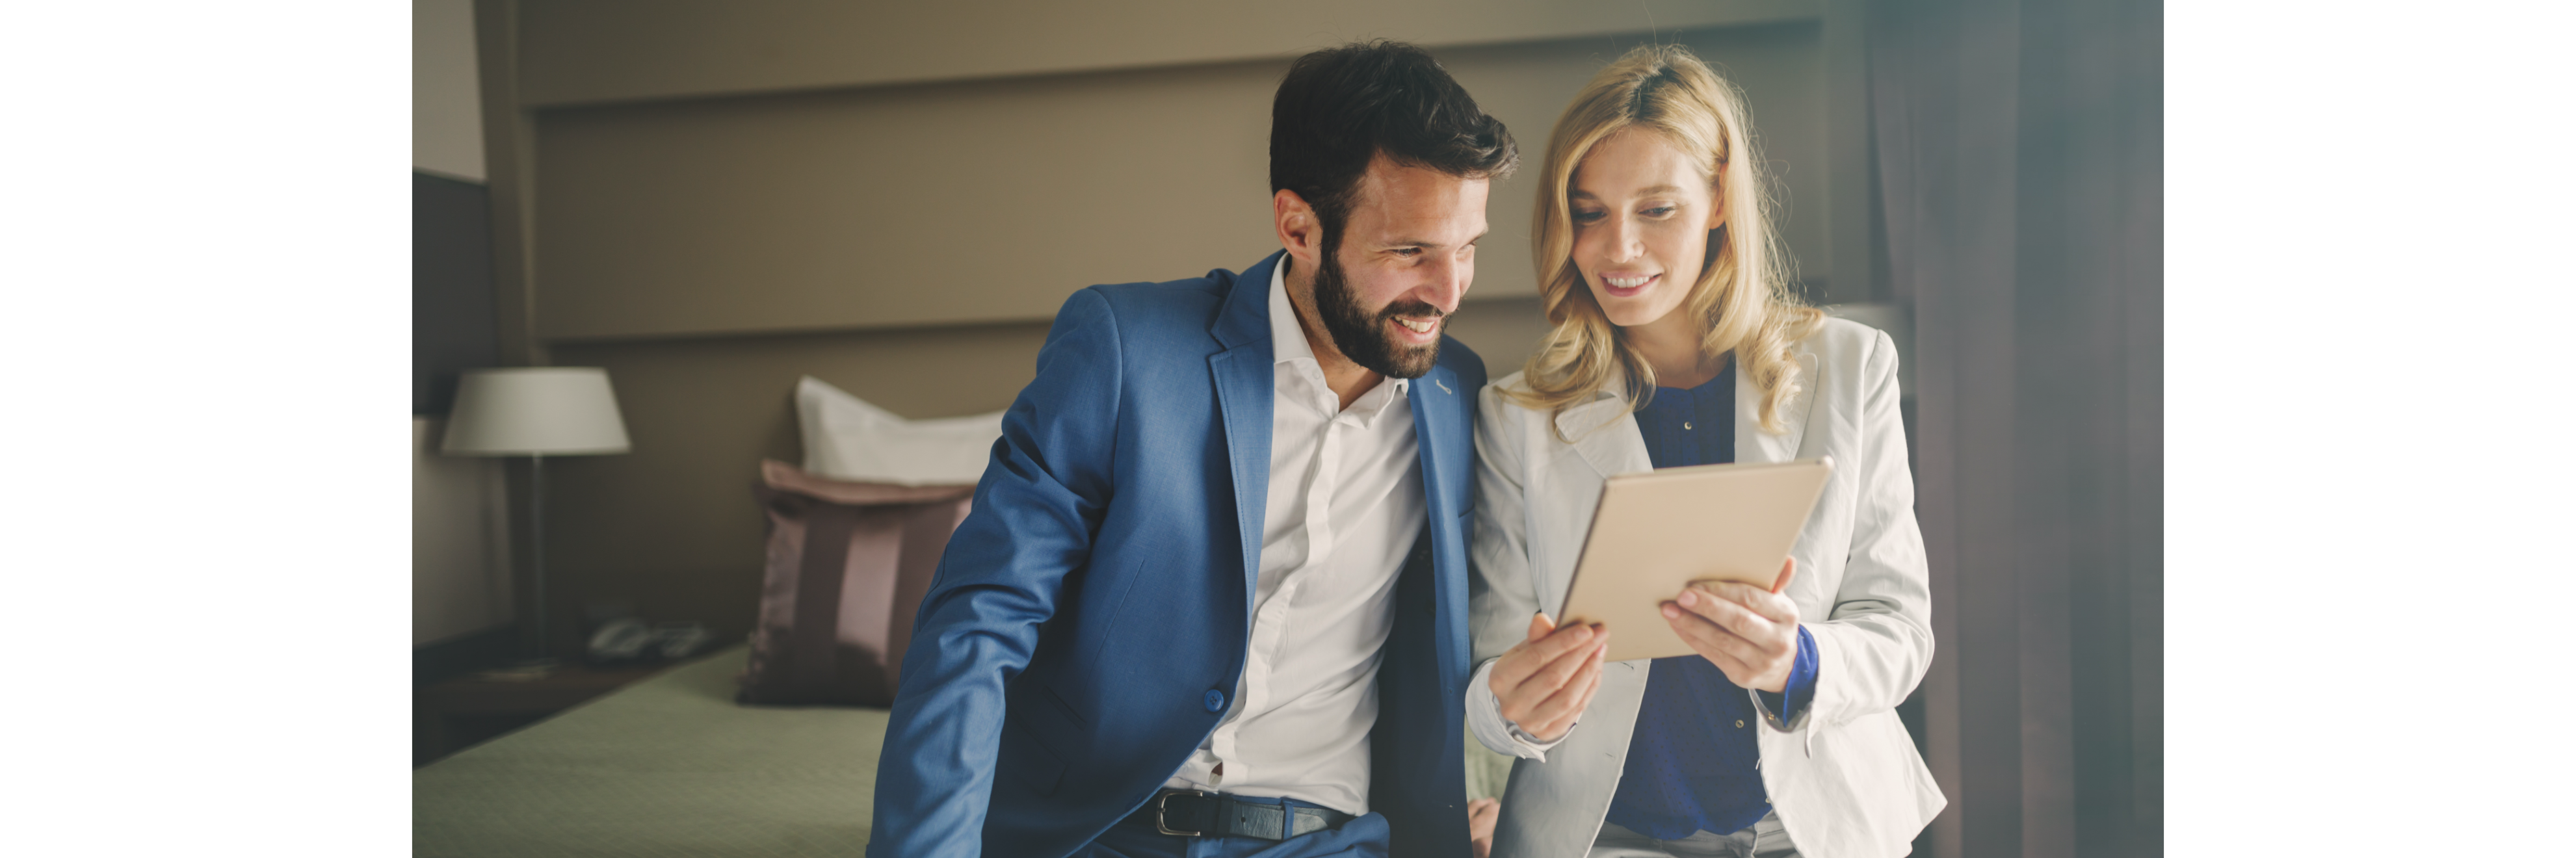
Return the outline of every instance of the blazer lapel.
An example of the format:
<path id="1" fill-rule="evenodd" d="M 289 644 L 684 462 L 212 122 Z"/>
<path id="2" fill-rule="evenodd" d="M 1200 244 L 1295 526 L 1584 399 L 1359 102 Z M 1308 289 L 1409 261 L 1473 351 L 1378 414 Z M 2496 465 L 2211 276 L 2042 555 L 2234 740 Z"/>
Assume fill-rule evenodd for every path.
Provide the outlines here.
<path id="1" fill-rule="evenodd" d="M 1454 700 L 1461 689 L 1446 684 L 1462 680 L 1470 662 L 1465 531 L 1458 523 L 1459 507 L 1472 490 L 1473 427 L 1467 422 L 1468 400 L 1476 392 L 1463 389 L 1453 368 L 1437 364 L 1408 385 L 1408 397 L 1422 462 L 1421 478 L 1429 520 L 1435 591 L 1434 651 L 1445 698 Z"/>
<path id="2" fill-rule="evenodd" d="M 1449 442 L 1463 439 L 1472 444 L 1472 429 L 1462 425 L 1465 401 L 1454 371 L 1447 366 L 1435 365 L 1426 374 L 1409 382 L 1409 404 L 1415 424 L 1417 442 L 1422 452 L 1422 478 L 1428 510 L 1435 523 L 1457 513 L 1452 504 L 1453 496 L 1463 498 L 1461 487 L 1451 485 L 1451 480 L 1463 477 L 1469 472 L 1462 458 L 1473 451 Z"/>
<path id="3" fill-rule="evenodd" d="M 1269 331 L 1268 291 L 1273 269 L 1283 255 L 1282 251 L 1245 270 L 1235 281 L 1209 333 L 1228 348 L 1208 358 L 1226 439 L 1243 562 L 1245 622 L 1249 624 L 1256 592 L 1266 504 L 1275 390 L 1275 356 Z"/>
<path id="4" fill-rule="evenodd" d="M 1603 477 L 1653 470 L 1652 461 L 1632 413 L 1628 411 L 1626 402 L 1616 395 L 1604 391 L 1595 393 L 1594 401 L 1566 408 L 1555 417 L 1555 426 L 1562 436 L 1572 440 L 1575 451 Z M 1614 379 L 1607 387 L 1616 388 L 1620 384 Z"/>
<path id="5" fill-rule="evenodd" d="M 1803 367 L 1798 394 L 1781 405 L 1778 415 L 1785 431 L 1776 435 L 1763 431 L 1760 426 L 1761 392 L 1747 373 L 1738 371 L 1737 376 L 1735 414 L 1736 461 L 1740 463 L 1776 463 L 1790 461 L 1796 457 L 1814 398 L 1813 393 L 1822 384 L 1818 372 L 1819 361 L 1812 352 L 1799 351 L 1793 357 Z"/>

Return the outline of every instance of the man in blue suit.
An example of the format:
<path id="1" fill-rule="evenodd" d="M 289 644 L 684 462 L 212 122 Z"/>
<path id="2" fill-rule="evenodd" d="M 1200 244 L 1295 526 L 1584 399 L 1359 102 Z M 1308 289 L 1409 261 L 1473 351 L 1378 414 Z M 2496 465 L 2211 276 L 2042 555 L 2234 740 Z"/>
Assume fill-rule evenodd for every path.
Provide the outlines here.
<path id="1" fill-rule="evenodd" d="M 1295 62 L 1275 95 L 1270 162 L 1276 230 L 1285 249 L 1242 271 L 1171 282 L 1089 286 L 1062 307 L 1038 359 L 1037 376 L 1007 412 L 991 463 L 920 607 L 879 765 L 871 856 L 1466 856 L 1470 849 L 1462 770 L 1462 698 L 1470 667 L 1467 553 L 1475 395 L 1486 379 L 1481 360 L 1442 331 L 1470 282 L 1489 186 L 1518 164 L 1513 139 L 1424 51 L 1383 41 L 1319 51 Z"/>

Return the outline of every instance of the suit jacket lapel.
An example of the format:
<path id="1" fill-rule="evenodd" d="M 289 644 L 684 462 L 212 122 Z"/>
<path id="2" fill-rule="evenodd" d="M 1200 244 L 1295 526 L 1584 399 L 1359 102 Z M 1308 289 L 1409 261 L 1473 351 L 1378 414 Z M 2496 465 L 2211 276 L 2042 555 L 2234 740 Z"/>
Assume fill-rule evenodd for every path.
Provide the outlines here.
<path id="1" fill-rule="evenodd" d="M 1448 481 L 1462 477 L 1469 472 L 1462 457 L 1472 452 L 1449 442 L 1459 438 L 1472 442 L 1471 429 L 1462 425 L 1464 401 L 1455 372 L 1446 366 L 1436 365 L 1425 374 L 1410 382 L 1408 400 L 1415 424 L 1416 438 L 1422 453 L 1422 478 L 1428 510 L 1436 523 L 1444 516 L 1455 516 L 1458 511 L 1450 508 L 1453 490 Z"/>
<path id="2" fill-rule="evenodd" d="M 1817 374 L 1819 362 L 1813 352 L 1799 351 L 1793 356 L 1803 367 L 1798 395 L 1781 404 L 1778 416 L 1786 431 L 1777 435 L 1762 431 L 1759 424 L 1761 393 L 1748 373 L 1737 371 L 1735 415 L 1736 461 L 1740 463 L 1774 463 L 1790 461 L 1796 457 L 1814 398 L 1813 393 L 1822 382 Z"/>
<path id="3" fill-rule="evenodd" d="M 1408 394 L 1422 466 L 1421 477 L 1429 520 L 1429 535 L 1435 540 L 1455 539 L 1458 552 L 1443 560 L 1440 542 L 1431 545 L 1436 610 L 1434 656 L 1444 683 L 1462 678 L 1469 659 L 1469 640 L 1464 528 L 1457 523 L 1458 505 L 1472 490 L 1473 427 L 1467 423 L 1468 399 L 1476 392 L 1463 389 L 1454 369 L 1436 363 L 1426 374 L 1410 382 Z M 1443 687 L 1444 694 L 1453 700 L 1460 689 Z"/>
<path id="4" fill-rule="evenodd" d="M 1572 440 L 1575 451 L 1603 477 L 1652 470 L 1653 466 L 1640 431 L 1624 400 L 1605 390 L 1595 392 L 1593 401 L 1570 407 L 1556 415 L 1555 424 L 1562 436 Z M 1605 388 L 1616 389 L 1622 385 L 1615 377 Z"/>
<path id="5" fill-rule="evenodd" d="M 1227 349 L 1208 358 L 1226 439 L 1243 561 L 1245 619 L 1248 628 L 1255 596 L 1267 498 L 1275 390 L 1274 357 L 1268 317 L 1268 291 L 1273 270 L 1284 254 L 1284 250 L 1249 268 L 1237 277 L 1209 332 Z"/>

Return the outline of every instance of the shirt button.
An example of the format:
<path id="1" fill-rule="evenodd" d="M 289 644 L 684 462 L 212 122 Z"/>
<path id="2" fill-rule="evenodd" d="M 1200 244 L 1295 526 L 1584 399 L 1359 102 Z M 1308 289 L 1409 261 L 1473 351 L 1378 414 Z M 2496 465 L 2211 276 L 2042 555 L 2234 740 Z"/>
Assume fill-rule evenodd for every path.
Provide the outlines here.
<path id="1" fill-rule="evenodd" d="M 1735 722 L 1735 726 L 1738 728 L 1744 728 L 1746 725 L 1744 721 L 1740 719 Z"/>
<path id="2" fill-rule="evenodd" d="M 1691 422 L 1685 421 L 1681 426 L 1686 430 L 1692 430 L 1693 426 Z"/>
<path id="3" fill-rule="evenodd" d="M 1212 713 L 1222 711 L 1226 705 L 1225 694 L 1218 690 L 1212 689 L 1205 692 L 1203 699 L 1203 704 L 1206 710 Z"/>

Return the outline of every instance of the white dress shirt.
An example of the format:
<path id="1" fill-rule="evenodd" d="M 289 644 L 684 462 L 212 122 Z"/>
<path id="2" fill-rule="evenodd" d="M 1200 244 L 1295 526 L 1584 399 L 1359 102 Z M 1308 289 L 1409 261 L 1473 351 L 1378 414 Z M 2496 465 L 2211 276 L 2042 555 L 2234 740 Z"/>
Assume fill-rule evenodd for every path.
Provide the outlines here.
<path id="1" fill-rule="evenodd" d="M 1393 621 L 1393 592 L 1399 571 L 1427 521 L 1416 435 L 1405 380 L 1386 378 L 1343 410 L 1302 332 L 1285 291 L 1284 256 L 1269 285 L 1275 385 L 1269 478 L 1250 641 L 1244 670 L 1223 721 L 1166 785 L 1262 797 L 1286 796 L 1357 815 L 1366 813 L 1370 779 L 1370 732 L 1378 711 L 1375 677 Z"/>

